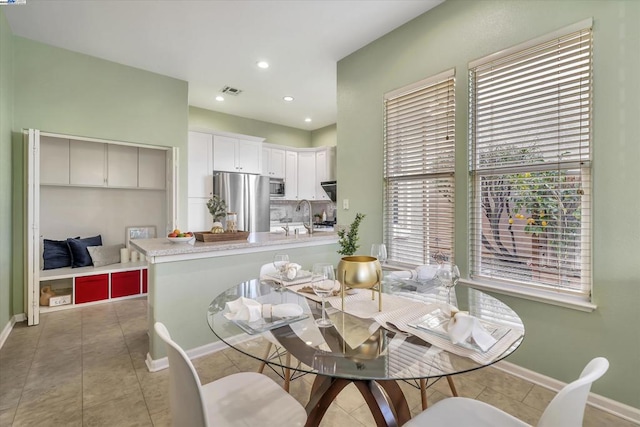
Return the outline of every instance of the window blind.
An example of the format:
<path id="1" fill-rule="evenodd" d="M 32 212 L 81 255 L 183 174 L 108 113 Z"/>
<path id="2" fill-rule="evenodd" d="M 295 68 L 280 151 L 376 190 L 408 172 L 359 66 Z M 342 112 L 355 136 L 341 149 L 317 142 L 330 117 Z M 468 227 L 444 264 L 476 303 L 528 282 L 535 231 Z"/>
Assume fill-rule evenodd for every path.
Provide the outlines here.
<path id="1" fill-rule="evenodd" d="M 428 264 L 436 254 L 442 254 L 448 260 L 453 254 L 454 223 L 455 114 L 454 91 L 454 74 L 452 70 L 385 95 L 384 116 L 384 239 L 388 249 L 388 259 L 390 263 L 415 265 Z"/>
<path id="2" fill-rule="evenodd" d="M 520 49 L 513 49 L 505 56 L 494 56 L 469 68 L 470 97 L 469 114 L 471 196 L 470 253 L 471 277 L 480 280 L 491 280 L 585 296 L 591 293 L 591 147 L 592 93 L 592 34 L 590 26 Z"/>

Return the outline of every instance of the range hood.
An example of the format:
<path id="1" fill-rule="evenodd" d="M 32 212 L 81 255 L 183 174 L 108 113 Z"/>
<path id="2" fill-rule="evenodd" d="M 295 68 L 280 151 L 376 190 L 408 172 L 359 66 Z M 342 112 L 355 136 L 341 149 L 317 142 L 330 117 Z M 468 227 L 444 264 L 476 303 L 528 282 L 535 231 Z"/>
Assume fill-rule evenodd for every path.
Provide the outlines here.
<path id="1" fill-rule="evenodd" d="M 336 202 L 337 194 L 337 184 L 335 180 L 331 181 L 327 181 L 321 182 L 321 185 L 324 190 L 329 197 L 331 201 L 335 203 Z"/>

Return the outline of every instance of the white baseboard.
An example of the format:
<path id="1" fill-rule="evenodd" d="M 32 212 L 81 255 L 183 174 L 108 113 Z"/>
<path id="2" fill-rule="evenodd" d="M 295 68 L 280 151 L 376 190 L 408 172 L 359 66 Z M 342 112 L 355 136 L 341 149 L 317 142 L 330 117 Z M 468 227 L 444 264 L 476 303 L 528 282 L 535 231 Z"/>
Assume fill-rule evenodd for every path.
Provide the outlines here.
<path id="1" fill-rule="evenodd" d="M 567 384 L 558 380 L 521 367 L 512 363 L 504 361 L 500 361 L 492 366 L 509 374 L 523 379 L 550 390 L 557 392 Z M 634 423 L 640 424 L 640 409 L 636 408 L 590 392 L 588 400 L 589 405 Z"/>
<path id="2" fill-rule="evenodd" d="M 26 317 L 24 313 L 20 313 L 15 315 L 10 318 L 8 323 L 5 326 L 0 334 L 0 349 L 1 349 L 9 336 L 15 323 L 25 321 Z"/>
<path id="3" fill-rule="evenodd" d="M 186 353 L 190 359 L 195 359 L 220 351 L 229 347 L 221 341 L 212 343 L 186 351 Z M 156 372 L 165 369 L 169 367 L 168 358 L 164 357 L 160 359 L 152 359 L 150 354 L 147 352 L 146 363 L 147 367 L 150 372 Z"/>

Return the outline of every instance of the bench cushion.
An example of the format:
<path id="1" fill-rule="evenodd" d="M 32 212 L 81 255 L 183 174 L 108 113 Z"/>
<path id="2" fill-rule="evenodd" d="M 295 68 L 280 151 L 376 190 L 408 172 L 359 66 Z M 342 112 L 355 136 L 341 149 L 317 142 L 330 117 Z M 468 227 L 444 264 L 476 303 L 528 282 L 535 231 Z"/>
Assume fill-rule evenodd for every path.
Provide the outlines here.
<path id="1" fill-rule="evenodd" d="M 72 268 L 89 266 L 93 265 L 91 257 L 87 249 L 88 246 L 101 246 L 102 244 L 101 235 L 97 235 L 89 238 L 68 238 L 67 243 L 71 254 L 72 262 L 71 264 Z"/>

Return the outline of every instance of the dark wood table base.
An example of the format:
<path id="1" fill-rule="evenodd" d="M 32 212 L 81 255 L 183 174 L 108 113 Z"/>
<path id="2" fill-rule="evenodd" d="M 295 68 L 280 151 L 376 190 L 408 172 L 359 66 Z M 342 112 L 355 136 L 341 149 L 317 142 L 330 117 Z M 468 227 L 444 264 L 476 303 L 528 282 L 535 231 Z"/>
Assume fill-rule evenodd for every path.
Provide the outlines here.
<path id="1" fill-rule="evenodd" d="M 411 418 L 410 411 L 404 395 L 398 384 L 393 380 L 354 380 L 318 375 L 313 384 L 309 402 L 306 407 L 308 418 L 305 427 L 318 426 L 331 403 L 345 387 L 352 383 L 357 387 L 369 407 L 378 427 L 397 427 L 402 425 Z"/>

